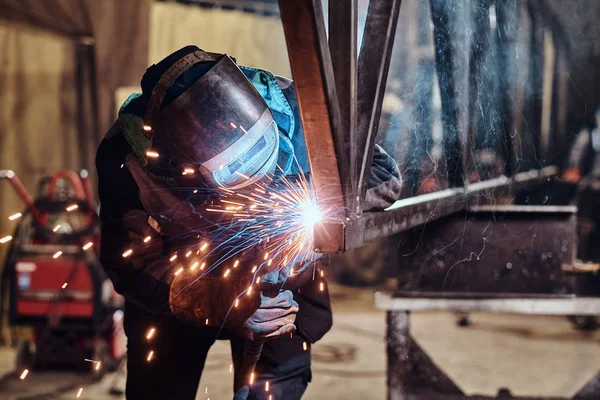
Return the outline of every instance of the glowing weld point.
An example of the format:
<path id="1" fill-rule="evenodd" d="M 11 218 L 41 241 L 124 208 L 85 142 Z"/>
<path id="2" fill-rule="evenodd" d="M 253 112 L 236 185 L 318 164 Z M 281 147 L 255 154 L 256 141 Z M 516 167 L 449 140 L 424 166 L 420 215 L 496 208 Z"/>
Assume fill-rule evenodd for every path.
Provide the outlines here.
<path id="1" fill-rule="evenodd" d="M 78 392 L 76 398 L 80 398 L 81 395 L 83 391 L 83 388 L 81 387 Z"/>
<path id="2" fill-rule="evenodd" d="M 229 369 L 229 373 L 232 373 L 233 369 L 233 364 L 230 364 Z"/>
<path id="3" fill-rule="evenodd" d="M 151 126 L 147 125 L 143 125 L 143 130 L 147 132 L 150 132 L 152 130 Z"/>
<path id="4" fill-rule="evenodd" d="M 324 283 L 322 282 L 320 282 L 320 291 L 324 291 Z"/>
<path id="5" fill-rule="evenodd" d="M 53 232 L 56 232 L 60 229 L 61 225 L 57 225 L 53 228 Z"/>
<path id="6" fill-rule="evenodd" d="M 197 261 L 193 263 L 190 268 L 191 271 L 195 270 L 198 266 L 199 265 L 199 261 L 198 263 Z"/>
<path id="7" fill-rule="evenodd" d="M 148 340 L 149 340 L 154 336 L 155 332 L 155 328 L 151 328 L 148 333 L 146 337 L 147 339 Z"/>
<path id="8" fill-rule="evenodd" d="M 68 283 L 66 282 L 61 286 L 63 290 L 64 289 L 68 286 Z"/>
<path id="9" fill-rule="evenodd" d="M 237 308 L 239 303 L 239 299 L 236 299 L 234 306 L 236 308 Z"/>
<path id="10" fill-rule="evenodd" d="M 12 240 L 12 236 L 6 236 L 0 239 L 0 243 L 2 243 L 3 244 L 8 242 Z"/>
<path id="11" fill-rule="evenodd" d="M 303 350 L 306 351 L 307 351 L 307 343 L 305 342 L 303 342 Z"/>
<path id="12" fill-rule="evenodd" d="M 233 266 L 233 268 L 236 268 L 239 264 L 239 260 L 236 260 Z"/>
<path id="13" fill-rule="evenodd" d="M 124 258 L 126 258 L 130 256 L 133 252 L 131 249 L 129 249 L 123 253 L 122 256 Z"/>
<path id="14" fill-rule="evenodd" d="M 87 250 L 91 248 L 93 246 L 93 242 L 89 242 L 82 247 L 83 250 Z"/>
<path id="15" fill-rule="evenodd" d="M 20 376 L 20 379 L 23 380 L 25 379 L 29 372 L 29 370 L 28 369 L 24 369 Z"/>
<path id="16" fill-rule="evenodd" d="M 230 126 L 235 129 L 238 127 L 232 122 L 230 122 Z"/>
<path id="17" fill-rule="evenodd" d="M 171 256 L 169 260 L 172 262 L 176 259 L 177 259 L 177 254 L 173 254 L 175 255 Z"/>
<path id="18" fill-rule="evenodd" d="M 147 357 L 147 361 L 150 362 L 153 358 L 154 352 L 152 351 L 150 351 Z"/>
<path id="19" fill-rule="evenodd" d="M 148 236 L 144 238 L 143 242 L 146 243 L 147 243 L 151 240 L 151 236 Z"/>
<path id="20" fill-rule="evenodd" d="M 188 258 L 192 253 L 191 249 L 190 251 L 188 251 L 185 255 L 186 258 Z"/>
<path id="21" fill-rule="evenodd" d="M 251 271 L 253 273 L 255 273 L 257 269 L 257 268 L 256 264 L 255 267 L 254 265 Z"/>
<path id="22" fill-rule="evenodd" d="M 146 154 L 148 157 L 153 158 L 158 158 L 159 156 L 159 154 L 157 152 L 153 151 L 147 151 Z"/>
<path id="23" fill-rule="evenodd" d="M 66 209 L 66 211 L 73 211 L 77 209 L 78 209 L 78 205 L 76 204 L 75 204 L 68 206 Z"/>
<path id="24" fill-rule="evenodd" d="M 265 391 L 268 392 L 269 390 L 269 381 L 266 381 L 265 384 Z"/>
<path id="25" fill-rule="evenodd" d="M 9 215 L 9 220 L 15 220 L 21 217 L 23 215 L 20 213 L 16 213 L 14 214 L 10 216 Z"/>
<path id="26" fill-rule="evenodd" d="M 254 381 L 254 376 L 255 376 L 254 372 L 252 372 L 250 377 L 249 384 L 252 385 L 253 385 Z"/>
<path id="27" fill-rule="evenodd" d="M 243 174 L 238 171 L 235 171 L 235 173 L 245 179 L 249 179 L 249 177 L 248 176 Z"/>
<path id="28" fill-rule="evenodd" d="M 229 275 L 230 271 L 231 270 L 227 269 L 224 274 L 224 277 L 227 277 Z"/>
<path id="29" fill-rule="evenodd" d="M 57 251 L 53 256 L 54 260 L 55 259 L 59 258 L 62 254 L 64 252 L 60 251 Z"/>
<path id="30" fill-rule="evenodd" d="M 181 268 L 180 268 L 175 272 L 175 276 L 179 275 L 184 269 L 182 266 Z"/>

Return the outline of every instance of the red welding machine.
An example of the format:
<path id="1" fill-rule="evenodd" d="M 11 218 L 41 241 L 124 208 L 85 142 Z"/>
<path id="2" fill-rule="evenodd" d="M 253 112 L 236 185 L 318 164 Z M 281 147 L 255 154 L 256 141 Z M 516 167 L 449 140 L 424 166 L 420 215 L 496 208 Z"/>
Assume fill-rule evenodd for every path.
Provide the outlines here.
<path id="1" fill-rule="evenodd" d="M 32 199 L 12 171 L 0 171 L 0 178 L 7 178 L 26 204 L 26 208 L 14 232 L 2 278 L 2 299 L 8 302 L 9 321 L 14 326 L 32 326 L 33 340 L 21 340 L 18 345 L 17 360 L 17 370 L 45 366 L 77 366 L 97 371 L 116 366 L 125 353 L 126 340 L 123 330 L 123 299 L 115 292 L 111 283 L 107 278 L 98 260 L 98 219 L 92 199 L 90 186 L 85 170 L 79 175 L 70 171 L 64 171 L 41 181 L 36 200 Z"/>

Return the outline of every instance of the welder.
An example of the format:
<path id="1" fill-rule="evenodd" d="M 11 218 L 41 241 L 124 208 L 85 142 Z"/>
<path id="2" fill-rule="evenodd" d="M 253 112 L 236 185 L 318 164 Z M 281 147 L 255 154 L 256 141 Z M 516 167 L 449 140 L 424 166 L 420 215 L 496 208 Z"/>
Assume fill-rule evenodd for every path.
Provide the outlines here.
<path id="1" fill-rule="evenodd" d="M 300 399 L 311 379 L 310 345 L 320 339 L 331 327 L 332 317 L 328 293 L 320 290 L 312 279 L 312 269 L 307 266 L 273 296 L 255 292 L 232 311 L 231 304 L 248 287 L 249 281 L 233 276 L 229 279 L 208 275 L 196 280 L 187 273 L 174 274 L 170 255 L 210 236 L 210 228 L 219 221 L 198 211 L 223 189 L 238 189 L 263 180 L 266 176 L 310 174 L 293 82 L 260 69 L 239 66 L 227 55 L 204 52 L 195 46 L 186 46 L 148 68 L 141 81 L 142 92 L 131 96 L 121 107 L 118 119 L 100 144 L 96 159 L 102 222 L 101 261 L 116 290 L 125 296 L 125 331 L 128 337 L 126 397 L 130 399 L 194 399 L 208 351 L 216 339 L 230 339 L 235 373 L 239 373 L 245 340 L 265 341 L 256 369 L 256 379 L 249 395 L 250 399 Z M 401 180 L 396 163 L 378 146 L 375 153 L 366 208 L 377 209 L 389 206 L 400 194 Z M 149 328 L 154 329 L 149 341 Z"/>

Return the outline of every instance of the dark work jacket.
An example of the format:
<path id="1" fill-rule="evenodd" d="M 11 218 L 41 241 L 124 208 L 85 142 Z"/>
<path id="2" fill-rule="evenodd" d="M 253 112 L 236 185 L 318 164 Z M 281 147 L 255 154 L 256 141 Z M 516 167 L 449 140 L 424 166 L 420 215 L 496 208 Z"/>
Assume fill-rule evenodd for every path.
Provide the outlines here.
<path id="1" fill-rule="evenodd" d="M 134 312 L 139 313 L 140 317 L 157 312 L 171 314 L 169 303 L 170 280 L 172 276 L 166 267 L 164 271 L 149 271 L 142 269 L 135 269 L 128 259 L 120 256 L 129 246 L 128 232 L 123 225 L 123 219 L 126 212 L 132 210 L 143 210 L 137 186 L 128 169 L 124 165 L 126 156 L 132 151 L 122 133 L 118 133 L 102 141 L 97 152 L 96 165 L 98 172 L 98 189 L 101 203 L 100 216 L 102 222 L 100 259 L 104 269 L 113 282 L 116 291 L 126 297 L 128 313 Z M 311 279 L 298 289 L 294 291 L 294 297 L 300 308 L 296 322 L 299 333 L 311 342 L 317 341 L 330 329 L 332 322 L 331 307 L 327 291 L 320 292 L 315 281 Z M 165 251 L 164 257 L 169 258 Z"/>

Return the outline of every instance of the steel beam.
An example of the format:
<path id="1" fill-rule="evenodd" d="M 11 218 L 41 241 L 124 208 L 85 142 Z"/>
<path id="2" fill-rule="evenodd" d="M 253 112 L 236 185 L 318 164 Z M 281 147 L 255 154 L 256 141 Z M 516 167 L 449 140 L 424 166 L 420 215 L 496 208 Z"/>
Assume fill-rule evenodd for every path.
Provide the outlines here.
<path id="1" fill-rule="evenodd" d="M 372 212 L 364 213 L 360 218 L 345 223 L 345 251 L 360 247 L 365 243 L 419 226 L 439 219 L 465 209 L 469 206 L 475 206 L 479 204 L 487 204 L 490 200 L 498 201 L 503 198 L 508 198 L 518 191 L 539 186 L 546 183 L 559 172 L 556 167 L 547 167 L 541 170 L 533 170 L 517 174 L 511 179 L 503 177 L 493 179 L 472 184 L 466 188 L 454 188 L 440 191 L 425 195 L 412 197 L 400 200 L 383 212 Z"/>
<path id="2" fill-rule="evenodd" d="M 342 181 L 342 186 L 349 191 L 345 195 L 350 218 L 354 218 L 358 212 L 357 207 L 358 203 L 356 194 L 357 188 L 357 159 L 359 155 L 354 147 L 357 142 L 357 44 L 358 0 L 336 0 L 329 2 L 329 47 L 331 54 L 332 64 L 335 75 L 336 90 L 341 117 L 341 129 L 344 135 L 339 138 L 344 141 L 343 145 L 348 154 L 348 173 L 346 177 L 350 181 Z"/>
<path id="3" fill-rule="evenodd" d="M 349 182 L 346 177 L 349 172 L 346 159 L 348 152 L 344 147 L 343 135 L 332 64 L 326 34 L 320 1 L 316 0 L 280 0 L 279 5 L 300 112 L 310 164 L 312 181 L 319 206 L 324 211 L 325 223 L 317 225 L 316 229 L 320 231 L 315 236 L 315 246 L 322 252 L 340 252 L 343 248 L 343 231 L 338 229 L 346 217 L 346 212 L 341 182 Z M 343 188 L 347 193 L 349 188 Z M 328 230 L 331 225 L 334 229 Z"/>
<path id="4" fill-rule="evenodd" d="M 517 172 L 515 145 L 513 141 L 513 94 L 511 91 L 512 78 L 511 57 L 510 47 L 516 48 L 517 34 L 517 24 L 515 20 L 517 13 L 517 2 L 502 0 L 494 0 L 497 17 L 497 23 L 495 35 L 498 50 L 497 75 L 499 79 L 500 86 L 501 106 L 501 131 L 505 164 L 505 175 L 511 176 Z"/>
<path id="5" fill-rule="evenodd" d="M 360 154 L 359 163 L 357 195 L 357 215 L 363 211 L 361 203 L 365 197 L 373 155 L 374 144 L 376 139 L 385 89 L 401 2 L 401 0 L 370 0 L 358 62 L 358 135 L 353 152 Z"/>
<path id="6" fill-rule="evenodd" d="M 455 89 L 454 70 L 454 51 L 449 14 L 452 6 L 451 2 L 447 0 L 430 0 L 432 21 L 434 29 L 434 38 L 435 58 L 442 108 L 442 120 L 444 152 L 449 187 L 464 187 L 466 177 L 463 152 L 463 147 L 458 128 L 458 120 Z"/>

